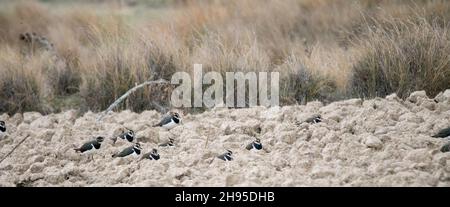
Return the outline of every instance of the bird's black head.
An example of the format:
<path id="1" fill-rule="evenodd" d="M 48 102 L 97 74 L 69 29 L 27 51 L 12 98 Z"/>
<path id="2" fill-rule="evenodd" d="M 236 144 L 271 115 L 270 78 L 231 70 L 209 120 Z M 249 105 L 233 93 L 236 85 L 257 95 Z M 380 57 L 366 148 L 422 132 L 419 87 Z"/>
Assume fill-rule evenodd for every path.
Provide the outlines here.
<path id="1" fill-rule="evenodd" d="M 317 123 L 322 122 L 322 119 L 321 115 L 316 115 L 315 119 L 314 117 L 314 122 Z"/>
<path id="2" fill-rule="evenodd" d="M 135 149 L 142 150 L 140 143 L 136 143 L 134 146 Z"/>
<path id="3" fill-rule="evenodd" d="M 260 134 L 262 130 L 262 129 L 259 125 L 256 129 L 256 133 Z"/>
<path id="4" fill-rule="evenodd" d="M 128 130 L 127 135 L 131 137 L 134 137 L 135 134 L 133 130 Z"/>
<path id="5" fill-rule="evenodd" d="M 256 138 L 255 141 L 255 143 L 260 143 L 261 142 L 259 138 Z"/>
<path id="6" fill-rule="evenodd" d="M 233 152 L 231 150 L 227 150 L 226 154 L 229 156 L 231 156 Z"/>
<path id="7" fill-rule="evenodd" d="M 103 142 L 104 141 L 104 137 L 99 136 L 99 137 L 96 138 L 96 141 L 99 142 Z"/>
<path id="8" fill-rule="evenodd" d="M 152 149 L 151 154 L 157 155 L 158 153 L 157 149 Z"/>
<path id="9" fill-rule="evenodd" d="M 4 121 L 0 121 L 0 131 L 5 132 L 6 130 L 6 126 Z"/>
<path id="10" fill-rule="evenodd" d="M 169 142 L 172 143 L 174 142 L 174 139 L 173 138 L 169 138 Z"/>
<path id="11" fill-rule="evenodd" d="M 178 118 L 179 120 L 180 116 L 178 112 L 177 112 L 173 112 L 173 117 Z"/>

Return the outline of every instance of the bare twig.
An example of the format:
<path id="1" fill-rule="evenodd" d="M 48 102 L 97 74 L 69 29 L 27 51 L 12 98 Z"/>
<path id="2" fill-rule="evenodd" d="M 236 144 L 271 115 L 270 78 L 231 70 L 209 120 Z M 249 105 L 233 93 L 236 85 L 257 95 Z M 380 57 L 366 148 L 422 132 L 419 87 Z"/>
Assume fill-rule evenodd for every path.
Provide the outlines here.
<path id="1" fill-rule="evenodd" d="M 28 135 L 18 143 L 7 155 L 0 160 L 0 164 L 2 162 L 15 151 L 15 149 L 19 147 L 30 135 Z"/>
<path id="2" fill-rule="evenodd" d="M 108 112 L 112 110 L 125 99 L 132 93 L 136 91 L 138 89 L 143 87 L 147 85 L 158 84 L 169 84 L 168 80 L 160 79 L 159 80 L 153 81 L 147 81 L 141 84 L 137 85 L 129 90 L 119 98 L 112 104 L 101 114 L 97 120 L 98 121 L 100 121 Z"/>

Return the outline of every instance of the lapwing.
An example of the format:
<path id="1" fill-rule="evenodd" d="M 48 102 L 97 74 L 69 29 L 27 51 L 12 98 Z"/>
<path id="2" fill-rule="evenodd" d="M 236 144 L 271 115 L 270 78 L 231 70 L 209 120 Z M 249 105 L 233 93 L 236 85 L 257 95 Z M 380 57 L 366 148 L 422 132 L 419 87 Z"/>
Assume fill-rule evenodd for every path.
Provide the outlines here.
<path id="1" fill-rule="evenodd" d="M 253 142 L 249 143 L 246 147 L 247 150 L 256 149 L 256 150 L 260 150 L 262 149 L 262 145 L 259 138 L 256 138 Z"/>
<path id="2" fill-rule="evenodd" d="M 232 156 L 232 152 L 231 150 L 227 150 L 227 152 L 216 157 L 218 158 L 225 161 L 230 161 L 234 159 L 230 156 Z"/>
<path id="3" fill-rule="evenodd" d="M 0 138 L 4 138 L 2 137 L 6 136 L 6 123 L 4 121 L 0 121 Z"/>
<path id="4" fill-rule="evenodd" d="M 163 143 L 158 146 L 162 147 L 169 147 L 174 146 L 174 139 L 173 138 L 169 138 L 169 140 L 168 141 Z"/>
<path id="5" fill-rule="evenodd" d="M 307 123 L 314 124 L 322 122 L 322 120 L 321 115 L 315 115 L 307 119 L 306 120 Z"/>
<path id="6" fill-rule="evenodd" d="M 141 160 L 144 159 L 154 160 L 158 160 L 160 159 L 160 155 L 159 155 L 157 150 L 156 149 L 152 149 L 152 151 L 143 155 Z"/>
<path id="7" fill-rule="evenodd" d="M 448 142 L 448 143 L 444 145 L 441 149 L 441 152 L 445 153 L 446 152 L 450 152 L 450 142 Z"/>
<path id="8" fill-rule="evenodd" d="M 135 156 L 139 156 L 141 153 L 142 149 L 139 143 L 135 143 L 134 145 L 126 148 L 119 153 L 112 155 L 112 157 L 125 157 L 131 155 Z"/>
<path id="9" fill-rule="evenodd" d="M 98 136 L 100 137 L 95 138 L 95 139 L 85 143 L 80 147 L 78 148 L 74 148 L 75 152 L 84 153 L 92 152 L 96 150 L 99 150 L 101 146 L 101 144 L 104 140 L 104 137 Z M 93 155 L 91 157 L 93 160 Z"/>
<path id="10" fill-rule="evenodd" d="M 169 114 L 162 117 L 161 121 L 157 124 L 152 127 L 162 127 L 168 130 L 169 130 L 175 127 L 181 123 L 181 118 L 179 114 L 180 113 L 174 112 L 170 112 Z"/>
<path id="11" fill-rule="evenodd" d="M 133 142 L 133 141 L 135 138 L 135 132 L 133 130 L 129 129 L 128 128 L 126 132 L 122 131 L 122 135 L 121 133 L 119 136 L 112 138 L 113 142 L 114 145 L 118 139 L 119 138 L 123 140 L 127 140 L 129 142 Z"/>
<path id="12" fill-rule="evenodd" d="M 445 138 L 450 136 L 450 127 L 446 128 L 441 130 L 436 134 L 431 137 L 438 138 Z"/>

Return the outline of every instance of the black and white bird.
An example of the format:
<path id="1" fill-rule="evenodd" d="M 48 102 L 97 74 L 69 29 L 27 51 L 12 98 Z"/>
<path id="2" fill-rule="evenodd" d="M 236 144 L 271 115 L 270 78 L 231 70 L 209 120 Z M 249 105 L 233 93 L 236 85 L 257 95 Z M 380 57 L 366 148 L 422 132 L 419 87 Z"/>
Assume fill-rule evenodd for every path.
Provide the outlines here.
<path id="1" fill-rule="evenodd" d="M 101 144 L 104 140 L 104 137 L 98 136 L 100 137 L 95 138 L 95 139 L 85 143 L 80 147 L 78 148 L 74 148 L 75 152 L 84 153 L 92 152 L 96 150 L 99 150 L 101 146 Z M 91 159 L 93 159 L 93 155 L 92 154 Z"/>
<path id="2" fill-rule="evenodd" d="M 445 153 L 446 152 L 450 152 L 450 142 L 448 142 L 448 143 L 443 146 L 442 145 L 441 152 Z"/>
<path id="3" fill-rule="evenodd" d="M 135 157 L 140 155 L 142 150 L 142 149 L 139 143 L 135 143 L 134 145 L 126 148 L 119 153 L 112 155 L 112 157 L 125 157 L 131 155 L 135 156 Z"/>
<path id="4" fill-rule="evenodd" d="M 104 138 L 102 137 L 97 137 L 95 139 L 85 143 L 80 147 L 78 148 L 73 149 L 77 152 L 83 153 L 90 150 L 96 150 L 100 149 L 101 145 L 101 144 L 104 140 Z"/>
<path id="5" fill-rule="evenodd" d="M 123 140 L 127 140 L 129 142 L 133 142 L 133 141 L 135 138 L 135 132 L 133 130 L 129 129 L 128 128 L 126 132 L 121 132 L 123 133 L 118 136 L 113 138 L 112 137 L 113 143 L 114 145 L 118 139 L 119 138 Z"/>
<path id="6" fill-rule="evenodd" d="M 321 115 L 315 115 L 307 119 L 306 120 L 307 123 L 314 124 L 322 122 L 322 120 Z"/>
<path id="7" fill-rule="evenodd" d="M 6 134 L 6 123 L 4 121 L 0 121 L 0 138 L 3 138 Z"/>
<path id="8" fill-rule="evenodd" d="M 162 147 L 167 147 L 174 146 L 174 139 L 173 138 L 169 138 L 169 140 L 168 141 L 163 143 L 158 146 Z"/>
<path id="9" fill-rule="evenodd" d="M 436 134 L 431 137 L 438 138 L 445 138 L 450 136 L 450 127 L 446 128 L 441 130 Z"/>
<path id="10" fill-rule="evenodd" d="M 152 149 L 152 151 L 148 153 L 144 154 L 141 160 L 144 159 L 154 160 L 158 160 L 160 159 L 160 155 L 159 155 L 157 150 L 156 149 Z"/>
<path id="11" fill-rule="evenodd" d="M 262 149 L 262 145 L 260 139 L 258 138 L 256 138 L 253 142 L 249 143 L 246 147 L 247 150 L 256 149 L 256 150 L 260 150 Z"/>
<path id="12" fill-rule="evenodd" d="M 234 159 L 230 156 L 232 156 L 232 152 L 231 150 L 227 150 L 227 152 L 216 157 L 218 158 L 225 161 L 230 161 Z"/>
<path id="13" fill-rule="evenodd" d="M 157 124 L 152 127 L 162 127 L 168 130 L 169 130 L 177 126 L 181 123 L 181 118 L 179 114 L 180 113 L 174 112 L 170 112 L 170 113 L 162 117 L 161 121 Z"/>

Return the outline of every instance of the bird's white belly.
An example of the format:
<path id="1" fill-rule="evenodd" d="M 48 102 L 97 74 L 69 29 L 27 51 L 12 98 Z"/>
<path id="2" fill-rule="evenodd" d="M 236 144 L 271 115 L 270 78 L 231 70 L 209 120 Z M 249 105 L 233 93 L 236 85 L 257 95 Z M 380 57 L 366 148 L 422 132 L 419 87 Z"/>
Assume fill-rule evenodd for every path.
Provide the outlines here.
<path id="1" fill-rule="evenodd" d="M 134 151 L 131 155 L 131 156 L 136 158 L 139 157 L 139 156 L 140 155 L 135 152 Z"/>
<path id="2" fill-rule="evenodd" d="M 91 144 L 92 148 L 89 150 L 85 152 L 94 153 L 97 151 L 101 149 L 100 148 L 98 149 L 97 150 L 93 144 Z"/>
<path id="3" fill-rule="evenodd" d="M 83 154 L 91 155 L 92 154 L 97 150 L 95 148 L 92 144 L 92 149 L 85 151 Z"/>

